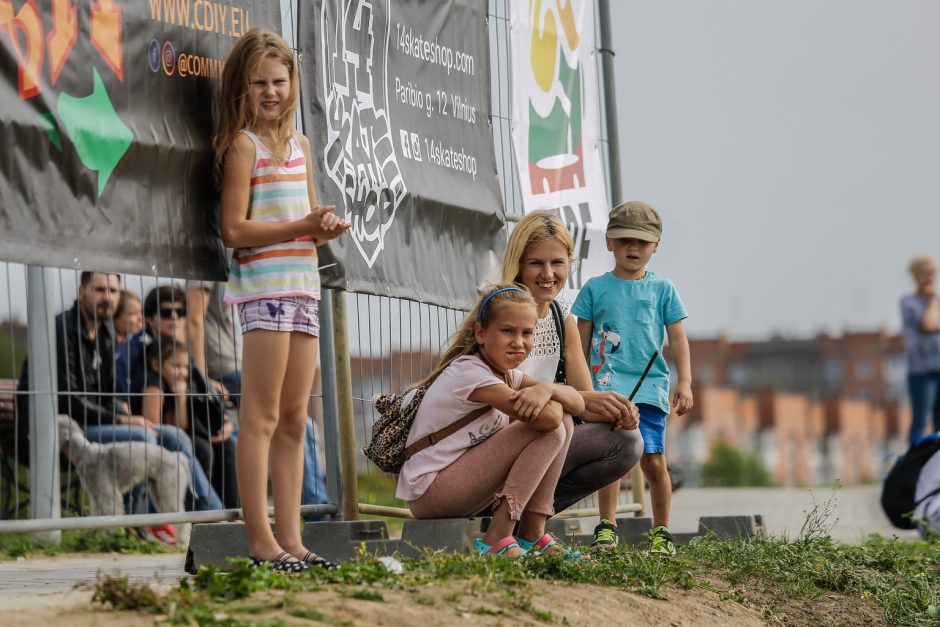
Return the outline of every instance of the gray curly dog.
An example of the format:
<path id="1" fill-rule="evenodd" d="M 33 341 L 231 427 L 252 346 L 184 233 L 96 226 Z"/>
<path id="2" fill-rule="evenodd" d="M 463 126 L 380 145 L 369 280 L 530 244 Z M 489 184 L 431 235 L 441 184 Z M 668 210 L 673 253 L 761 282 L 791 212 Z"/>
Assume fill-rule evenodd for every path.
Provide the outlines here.
<path id="1" fill-rule="evenodd" d="M 57 415 L 57 422 L 60 448 L 75 468 L 82 487 L 89 497 L 91 515 L 125 515 L 123 495 L 135 486 L 144 483 L 148 485 L 150 498 L 158 512 L 182 512 L 185 508 L 185 496 L 189 487 L 190 470 L 188 462 L 183 454 L 143 442 L 125 442 L 109 444 L 94 443 L 87 439 L 78 423 L 66 415 Z M 187 538 L 189 525 L 181 525 L 178 539 L 182 545 Z"/>

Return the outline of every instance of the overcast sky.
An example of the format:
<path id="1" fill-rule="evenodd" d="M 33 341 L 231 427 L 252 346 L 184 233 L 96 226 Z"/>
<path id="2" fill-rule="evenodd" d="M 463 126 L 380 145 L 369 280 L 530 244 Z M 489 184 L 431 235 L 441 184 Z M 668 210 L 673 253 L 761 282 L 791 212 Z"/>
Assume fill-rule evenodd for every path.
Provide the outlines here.
<path id="1" fill-rule="evenodd" d="M 647 200 L 664 216 L 664 238 L 650 268 L 675 280 L 691 314 L 686 327 L 697 337 L 725 331 L 733 337 L 755 337 L 777 332 L 806 335 L 818 332 L 900 327 L 897 299 L 910 288 L 905 268 L 911 255 L 922 252 L 940 253 L 940 4 L 930 0 L 708 0 L 612 0 L 612 10 L 624 197 Z"/>

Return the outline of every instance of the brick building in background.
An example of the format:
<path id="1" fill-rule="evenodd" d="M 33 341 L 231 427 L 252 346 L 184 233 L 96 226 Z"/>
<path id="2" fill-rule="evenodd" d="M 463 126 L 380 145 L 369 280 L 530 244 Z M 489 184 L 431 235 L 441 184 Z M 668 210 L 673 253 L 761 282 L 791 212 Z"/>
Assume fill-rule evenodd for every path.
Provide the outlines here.
<path id="1" fill-rule="evenodd" d="M 905 397 L 905 356 L 901 337 L 883 332 L 850 332 L 838 337 L 820 335 L 812 339 L 790 339 L 775 337 L 765 341 L 732 341 L 725 337 L 710 339 L 690 339 L 695 401 L 693 412 L 681 418 L 672 415 L 669 422 L 670 458 L 694 477 L 697 469 L 707 459 L 712 446 L 721 440 L 760 457 L 778 485 L 830 485 L 837 477 L 846 485 L 881 479 L 894 457 L 906 448 L 905 435 L 910 416 Z"/>
<path id="2" fill-rule="evenodd" d="M 820 335 L 812 339 L 772 338 L 766 341 L 732 341 L 727 338 L 690 339 L 695 405 L 689 415 L 668 417 L 668 447 L 670 462 L 678 464 L 694 483 L 714 444 L 723 441 L 759 457 L 778 486 L 829 485 L 838 477 L 846 485 L 881 479 L 896 454 L 904 452 L 910 415 L 905 396 L 905 358 L 901 337 L 883 332 L 851 332 L 838 337 Z M 427 349 L 419 351 L 398 351 L 380 356 L 360 356 L 351 358 L 356 429 L 358 441 L 365 441 L 375 416 L 370 400 L 377 392 L 398 392 L 433 369 L 438 355 Z"/>

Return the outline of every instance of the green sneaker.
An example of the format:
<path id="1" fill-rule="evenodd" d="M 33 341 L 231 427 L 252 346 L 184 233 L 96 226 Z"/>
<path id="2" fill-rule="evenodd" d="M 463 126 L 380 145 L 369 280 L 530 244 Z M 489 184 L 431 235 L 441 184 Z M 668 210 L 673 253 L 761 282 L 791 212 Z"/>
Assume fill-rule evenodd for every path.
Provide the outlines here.
<path id="1" fill-rule="evenodd" d="M 673 536 L 665 526 L 661 525 L 653 529 L 649 533 L 650 545 L 649 550 L 651 554 L 656 554 L 668 556 L 674 556 L 676 553 L 676 548 Z"/>
<path id="2" fill-rule="evenodd" d="M 608 519 L 601 519 L 600 524 L 595 527 L 593 538 L 591 545 L 592 548 L 596 548 L 611 549 L 619 546 L 619 531 L 617 526 Z"/>

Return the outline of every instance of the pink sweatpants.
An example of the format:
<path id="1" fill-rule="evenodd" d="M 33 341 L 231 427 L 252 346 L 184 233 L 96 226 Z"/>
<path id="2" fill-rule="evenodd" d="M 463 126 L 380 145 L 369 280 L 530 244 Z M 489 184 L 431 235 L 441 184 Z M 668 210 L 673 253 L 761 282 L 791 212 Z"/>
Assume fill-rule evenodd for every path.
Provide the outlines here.
<path id="1" fill-rule="evenodd" d="M 554 492 L 572 436 L 573 424 L 571 417 L 565 414 L 562 426 L 550 432 L 537 431 L 524 422 L 516 421 L 493 435 L 485 441 L 469 449 L 451 465 L 439 472 L 430 486 L 420 498 L 408 504 L 415 518 L 448 518 L 472 516 L 490 506 L 495 510 L 504 499 L 508 502 L 510 517 L 514 520 L 520 520 L 523 511 L 552 516 Z"/>

